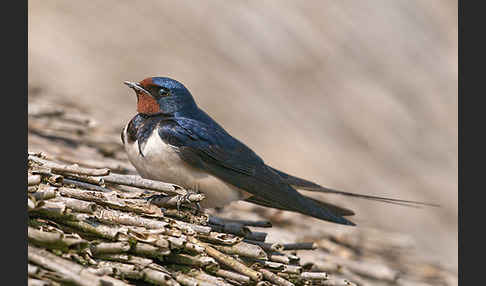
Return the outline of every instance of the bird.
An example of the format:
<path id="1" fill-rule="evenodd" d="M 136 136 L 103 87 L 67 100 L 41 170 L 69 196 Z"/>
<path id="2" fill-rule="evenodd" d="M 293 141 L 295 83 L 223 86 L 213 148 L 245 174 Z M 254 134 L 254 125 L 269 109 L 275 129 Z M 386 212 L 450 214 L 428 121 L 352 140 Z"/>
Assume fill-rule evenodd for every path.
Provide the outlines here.
<path id="1" fill-rule="evenodd" d="M 121 133 L 121 139 L 128 158 L 141 177 L 175 184 L 189 190 L 193 190 L 205 194 L 205 199 L 200 203 L 203 208 L 221 208 L 232 202 L 241 200 L 267 207 L 299 213 L 324 221 L 351 226 L 357 225 L 346 217 L 356 215 L 351 209 L 320 201 L 302 194 L 297 190 L 331 193 L 399 204 L 428 204 L 419 202 L 373 196 L 347 192 L 324 187 L 314 182 L 291 175 L 267 165 L 264 160 L 245 144 L 231 135 L 219 124 L 197 105 L 190 91 L 179 81 L 166 77 L 150 77 L 138 82 L 123 82 L 136 93 L 137 105 L 137 114 L 126 124 Z"/>

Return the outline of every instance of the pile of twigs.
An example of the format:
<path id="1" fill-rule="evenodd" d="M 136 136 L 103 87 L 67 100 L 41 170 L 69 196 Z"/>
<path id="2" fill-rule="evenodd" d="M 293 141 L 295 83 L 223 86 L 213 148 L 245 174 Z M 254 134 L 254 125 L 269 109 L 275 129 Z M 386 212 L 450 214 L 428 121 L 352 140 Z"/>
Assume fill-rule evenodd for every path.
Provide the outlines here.
<path id="1" fill-rule="evenodd" d="M 267 285 L 274 284 L 283 286 L 316 284 L 331 285 L 354 285 L 344 279 L 336 279 L 324 272 L 310 272 L 300 265 L 298 256 L 286 253 L 293 250 L 315 248 L 314 244 L 300 243 L 283 245 L 265 242 L 266 232 L 252 232 L 248 226 L 272 227 L 269 221 L 241 221 L 210 217 L 191 205 L 204 199 L 203 194 L 192 194 L 174 185 L 144 179 L 135 175 L 112 174 L 108 168 L 99 169 L 87 168 L 55 162 L 42 153 L 29 153 L 28 158 L 28 190 L 29 230 L 29 279 L 40 279 L 54 283 L 69 282 L 80 285 L 100 285 L 106 282 L 115 285 L 123 285 L 139 280 L 162 285 L 245 285 L 250 284 Z"/>
<path id="2" fill-rule="evenodd" d="M 212 216 L 197 208 L 197 203 L 205 198 L 202 194 L 191 193 L 176 185 L 140 178 L 127 160 L 121 144 L 119 133 L 98 129 L 95 122 L 74 107 L 29 99 L 28 210 L 28 285 L 222 285 L 457 285 L 457 276 L 432 263 L 418 262 L 413 254 L 409 237 L 358 228 L 349 228 L 349 232 L 336 232 L 331 223 L 328 229 L 312 229 L 311 220 L 293 224 L 306 229 L 304 242 L 268 242 L 267 233 L 277 230 L 283 233 L 292 227 L 292 219 L 288 220 L 286 227 L 274 226 L 280 222 L 273 216 L 274 227 L 261 212 L 258 220 L 248 221 Z M 244 211 L 242 216 L 255 215 L 254 211 Z M 231 214 L 237 213 L 239 208 L 232 208 Z M 255 205 L 255 210 L 264 209 Z"/>

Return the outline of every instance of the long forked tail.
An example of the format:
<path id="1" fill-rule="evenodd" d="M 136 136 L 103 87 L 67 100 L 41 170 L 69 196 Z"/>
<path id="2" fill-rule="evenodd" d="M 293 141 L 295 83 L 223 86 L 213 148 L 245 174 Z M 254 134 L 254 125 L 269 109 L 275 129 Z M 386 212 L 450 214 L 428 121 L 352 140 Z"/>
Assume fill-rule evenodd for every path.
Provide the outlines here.
<path id="1" fill-rule="evenodd" d="M 310 181 L 287 174 L 274 168 L 270 167 L 273 170 L 283 179 L 283 181 L 293 186 L 294 188 L 302 190 L 335 194 L 353 197 L 371 200 L 400 205 L 412 207 L 427 206 L 440 207 L 440 205 L 432 203 L 422 202 L 407 200 L 390 198 L 370 195 L 366 195 L 336 190 L 324 187 Z"/>

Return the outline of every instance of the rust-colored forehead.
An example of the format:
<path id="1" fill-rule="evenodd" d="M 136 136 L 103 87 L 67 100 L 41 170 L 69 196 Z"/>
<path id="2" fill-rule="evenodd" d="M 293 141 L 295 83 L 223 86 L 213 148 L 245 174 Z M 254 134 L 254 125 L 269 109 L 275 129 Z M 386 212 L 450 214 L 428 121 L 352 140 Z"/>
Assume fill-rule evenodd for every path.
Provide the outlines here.
<path id="1" fill-rule="evenodd" d="M 139 84 L 143 86 L 144 87 L 148 86 L 153 84 L 151 76 L 150 78 L 147 78 L 139 82 Z"/>

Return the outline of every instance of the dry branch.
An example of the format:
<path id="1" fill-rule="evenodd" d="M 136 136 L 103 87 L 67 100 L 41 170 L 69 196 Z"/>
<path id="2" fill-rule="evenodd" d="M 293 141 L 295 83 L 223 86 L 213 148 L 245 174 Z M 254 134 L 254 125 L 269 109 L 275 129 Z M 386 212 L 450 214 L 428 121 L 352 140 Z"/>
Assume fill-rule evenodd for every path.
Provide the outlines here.
<path id="1" fill-rule="evenodd" d="M 29 245 L 28 248 L 28 260 L 40 266 L 60 274 L 62 277 L 62 282 L 67 282 L 82 286 L 97 285 L 106 285 L 107 281 L 103 281 L 103 277 L 99 277 L 91 273 L 83 267 L 75 263 L 65 259 L 60 258 L 49 252 Z M 125 283 L 119 280 L 120 285 Z"/>
<path id="2" fill-rule="evenodd" d="M 45 168 L 52 170 L 52 172 L 62 174 L 74 174 L 92 176 L 105 176 L 109 174 L 110 170 L 106 168 L 102 169 L 96 169 L 84 168 L 80 167 L 76 164 L 71 165 L 67 165 L 56 163 L 52 161 L 45 160 L 38 157 L 29 155 L 27 159 Z"/>
<path id="3" fill-rule="evenodd" d="M 153 259 L 132 255 L 133 254 L 115 253 L 96 253 L 98 254 L 93 254 L 96 259 L 109 261 L 116 262 L 131 264 L 144 267 L 149 265 L 153 263 Z"/>
<path id="4" fill-rule="evenodd" d="M 266 251 L 273 252 L 283 251 L 284 249 L 283 245 L 278 243 L 270 243 L 259 241 L 244 239 L 243 241 L 247 242 L 248 243 L 254 244 L 259 246 Z"/>
<path id="5" fill-rule="evenodd" d="M 71 248 L 83 249 L 89 246 L 86 240 L 78 238 L 68 237 L 65 234 L 57 232 L 47 232 L 38 230 L 28 226 L 28 239 L 34 244 L 51 249 L 57 249 L 66 250 Z"/>
<path id="6" fill-rule="evenodd" d="M 189 194 L 187 195 L 183 195 L 165 196 L 167 197 L 161 196 L 157 196 L 149 200 L 150 203 L 164 208 L 176 208 L 180 206 L 181 202 L 190 203 L 197 203 L 202 201 L 205 197 L 203 194 Z"/>
<path id="7" fill-rule="evenodd" d="M 313 250 L 317 248 L 317 244 L 313 242 L 302 242 L 298 243 L 293 243 L 283 244 L 283 250 Z"/>
<path id="8" fill-rule="evenodd" d="M 245 237 L 245 239 L 256 241 L 260 241 L 264 242 L 268 234 L 264 232 L 251 232 L 243 237 Z"/>
<path id="9" fill-rule="evenodd" d="M 215 275 L 226 278 L 230 280 L 232 280 L 240 282 L 244 284 L 246 284 L 250 283 L 251 279 L 249 276 L 238 273 L 231 271 L 223 269 L 220 269 L 212 273 L 216 274 Z"/>
<path id="10" fill-rule="evenodd" d="M 148 268 L 147 268 L 143 270 L 144 278 L 145 281 L 151 283 L 158 285 L 171 286 L 179 286 L 180 284 L 176 281 L 169 275 L 166 273 L 152 269 Z"/>
<path id="11" fill-rule="evenodd" d="M 192 269 L 186 274 L 197 279 L 203 281 L 210 283 L 212 284 L 210 285 L 223 286 L 231 286 L 233 285 L 226 282 L 225 281 L 225 280 L 220 277 L 217 277 L 209 274 L 203 271 L 196 269 Z"/>
<path id="12" fill-rule="evenodd" d="M 294 286 L 294 284 L 275 274 L 265 269 L 260 269 L 260 271 L 263 275 L 264 279 L 265 279 L 277 285 L 284 286 Z"/>
<path id="13" fill-rule="evenodd" d="M 57 195 L 57 189 L 58 188 L 45 185 L 41 184 L 43 185 L 39 185 L 38 189 L 33 193 L 32 192 L 32 196 L 38 201 L 43 200 L 48 200 L 56 197 Z"/>
<path id="14" fill-rule="evenodd" d="M 62 197 L 60 196 L 52 200 L 54 202 L 61 202 L 68 208 L 73 210 L 73 211 L 92 214 L 100 207 L 95 203 L 66 197 Z"/>
<path id="15" fill-rule="evenodd" d="M 210 232 L 209 234 L 199 234 L 197 237 L 202 240 L 209 242 L 221 244 L 226 245 L 233 245 L 243 240 L 243 238 L 230 234 L 214 232 Z"/>
<path id="16" fill-rule="evenodd" d="M 329 275 L 327 273 L 323 272 L 302 272 L 300 275 L 301 279 L 310 280 L 325 280 L 329 279 Z"/>
<path id="17" fill-rule="evenodd" d="M 204 280 L 197 279 L 197 278 L 186 275 L 180 272 L 177 272 L 173 274 L 173 276 L 176 280 L 178 282 L 183 285 L 188 286 L 214 286 L 215 284 L 208 282 Z"/>
<path id="18" fill-rule="evenodd" d="M 111 174 L 103 177 L 106 183 L 109 183 L 123 185 L 152 190 L 167 193 L 174 195 L 187 195 L 186 191 L 180 187 L 173 184 L 166 183 L 162 182 L 145 179 L 137 175 L 127 175 L 115 174 Z"/>
<path id="19" fill-rule="evenodd" d="M 51 284 L 50 282 L 45 281 L 37 279 L 31 278 L 29 276 L 28 281 L 28 285 L 31 286 L 47 286 Z"/>
<path id="20" fill-rule="evenodd" d="M 213 247 L 222 252 L 223 252 L 227 254 L 235 254 L 240 256 L 266 260 L 268 257 L 264 250 L 258 246 L 253 244 L 247 243 L 242 241 L 231 246 L 227 246 L 213 245 Z"/>
<path id="21" fill-rule="evenodd" d="M 260 281 L 262 278 L 262 274 L 248 267 L 230 256 L 224 254 L 215 249 L 206 243 L 202 243 L 206 250 L 207 254 L 214 258 L 219 262 L 228 267 L 240 273 L 250 277 L 253 281 Z"/>
<path id="22" fill-rule="evenodd" d="M 268 259 L 271 261 L 280 263 L 285 264 L 289 264 L 290 262 L 290 258 L 284 255 L 271 254 Z"/>
<path id="23" fill-rule="evenodd" d="M 134 203 L 133 201 L 125 200 L 117 198 L 115 194 L 110 194 L 93 191 L 83 190 L 71 188 L 61 187 L 58 192 L 63 196 L 64 196 L 81 200 L 95 202 L 102 205 L 117 209 L 128 211 L 132 211 L 138 213 L 148 214 L 162 216 L 162 213 L 159 208 L 146 203 Z"/>
<path id="24" fill-rule="evenodd" d="M 28 175 L 28 186 L 36 185 L 40 183 L 41 181 L 41 176 L 39 175 Z"/>
<path id="25" fill-rule="evenodd" d="M 63 183 L 65 183 L 65 186 L 74 187 L 78 187 L 84 189 L 96 191 L 101 192 L 111 192 L 113 191 L 109 189 L 98 185 L 80 181 L 75 179 L 65 178 L 63 179 Z"/>
<path id="26" fill-rule="evenodd" d="M 214 258 L 211 257 L 198 255 L 194 256 L 186 254 L 171 254 L 166 257 L 165 256 L 165 261 L 177 264 L 189 265 L 189 266 L 205 268 L 211 271 L 215 271 L 220 268 L 219 267 L 218 263 L 216 262 Z"/>
<path id="27" fill-rule="evenodd" d="M 127 242 L 102 242 L 100 243 L 92 243 L 90 247 L 91 252 L 95 255 L 100 254 L 127 253 L 131 248 L 129 243 Z"/>

